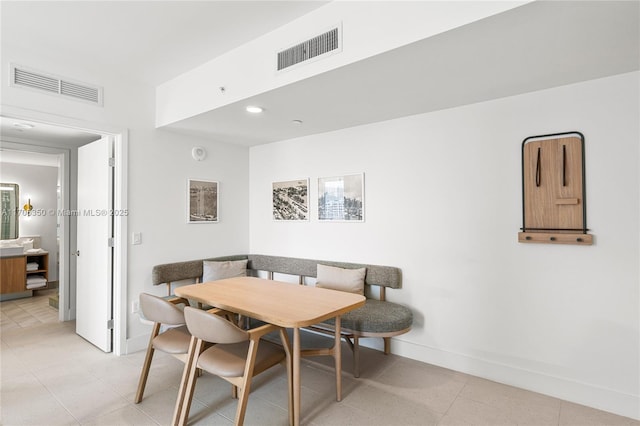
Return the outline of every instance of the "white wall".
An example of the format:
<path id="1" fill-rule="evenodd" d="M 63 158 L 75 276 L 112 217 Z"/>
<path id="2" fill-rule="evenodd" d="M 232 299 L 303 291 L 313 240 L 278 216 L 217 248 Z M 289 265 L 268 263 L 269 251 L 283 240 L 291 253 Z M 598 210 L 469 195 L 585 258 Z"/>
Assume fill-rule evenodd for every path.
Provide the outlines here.
<path id="1" fill-rule="evenodd" d="M 60 122 L 83 121 L 89 129 L 114 128 L 124 130 L 128 135 L 128 274 L 126 296 L 128 352 L 145 348 L 150 328 L 140 323 L 137 314 L 131 314 L 131 303 L 143 291 L 164 294 L 165 288 L 153 287 L 151 283 L 151 268 L 155 264 L 248 251 L 248 148 L 189 137 L 154 128 L 154 87 L 133 82 L 122 76 L 113 75 L 80 59 L 77 64 L 59 62 L 53 52 L 39 50 L 38 46 L 14 48 L 8 39 L 2 38 L 1 88 L 3 112 L 18 111 L 27 116 L 38 117 L 43 114 L 60 118 Z M 104 87 L 104 108 L 37 92 L 9 86 L 9 62 Z M 220 181 L 220 223 L 205 225 L 190 225 L 186 223 L 186 190 L 188 178 L 200 178 Z M 192 146 L 203 146 L 208 152 L 208 158 L 198 163 L 191 158 Z M 142 232 L 142 245 L 130 245 L 132 232 Z"/>
<path id="2" fill-rule="evenodd" d="M 393 265 L 403 270 L 403 290 L 387 292 L 388 299 L 411 307 L 416 318 L 411 332 L 393 339 L 392 352 L 640 419 L 639 278 L 639 123 L 638 72 L 549 90 L 250 148 L 250 250 L 257 253 Z M 521 141 L 529 136 L 575 130 L 585 133 L 586 143 L 587 222 L 595 237 L 594 246 L 523 244 L 516 242 L 521 220 Z M 356 172 L 365 172 L 366 223 L 318 223 L 317 218 L 317 177 Z M 271 220 L 271 181 L 311 177 L 311 222 L 278 223 Z"/>
<path id="3" fill-rule="evenodd" d="M 19 187 L 20 198 L 19 203 L 20 209 L 27 201 L 27 196 L 31 197 L 31 203 L 34 208 L 34 215 L 21 215 L 19 219 L 19 236 L 24 237 L 37 235 L 41 237 L 41 248 L 49 252 L 48 278 L 50 282 L 58 280 L 57 261 L 57 217 L 48 213 L 52 210 L 57 210 L 57 190 L 58 168 L 54 167 L 7 163 L 3 162 L 0 166 L 0 180 L 5 183 L 17 183 Z"/>
<path id="4" fill-rule="evenodd" d="M 217 144 L 160 131 L 146 129 L 137 136 L 135 131 L 131 133 L 129 156 L 129 244 L 133 232 L 142 232 L 142 244 L 129 246 L 129 285 L 128 298 L 130 311 L 131 303 L 142 290 L 166 295 L 166 286 L 151 288 L 151 269 L 155 264 L 248 252 L 248 152 L 246 148 L 221 143 Z M 187 224 L 187 182 L 189 178 L 219 181 L 219 222 L 211 224 Z M 144 349 L 148 341 L 148 327 L 141 326 L 135 314 L 130 322 L 128 337 L 137 339 L 130 342 L 130 350 Z M 208 152 L 207 158 L 199 163 L 191 158 L 192 146 L 203 146 Z"/>

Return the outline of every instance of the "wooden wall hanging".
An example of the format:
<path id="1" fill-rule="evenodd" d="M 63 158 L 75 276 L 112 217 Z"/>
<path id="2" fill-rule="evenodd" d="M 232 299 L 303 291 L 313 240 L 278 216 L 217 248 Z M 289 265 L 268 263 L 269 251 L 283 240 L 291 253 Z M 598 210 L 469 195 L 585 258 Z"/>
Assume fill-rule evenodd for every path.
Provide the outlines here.
<path id="1" fill-rule="evenodd" d="M 522 143 L 523 226 L 518 236 L 518 242 L 591 245 L 594 236 L 587 234 L 584 137 L 580 132 L 561 133 L 527 137 Z"/>

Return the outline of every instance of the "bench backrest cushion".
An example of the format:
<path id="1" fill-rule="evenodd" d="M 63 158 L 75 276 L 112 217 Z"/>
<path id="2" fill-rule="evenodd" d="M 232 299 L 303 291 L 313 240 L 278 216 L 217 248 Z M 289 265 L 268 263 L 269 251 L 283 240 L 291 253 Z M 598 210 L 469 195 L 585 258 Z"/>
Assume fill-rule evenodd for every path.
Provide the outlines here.
<path id="1" fill-rule="evenodd" d="M 382 286 L 397 289 L 402 288 L 402 278 L 401 271 L 398 267 L 318 260 L 276 256 L 264 255 L 236 255 L 164 264 L 154 266 L 152 270 L 152 284 L 157 285 L 191 279 L 200 279 L 203 274 L 203 260 L 222 261 L 230 261 L 248 259 L 247 270 L 266 271 L 297 276 L 317 278 L 317 264 L 350 269 L 366 268 L 365 284 L 369 285 Z"/>
<path id="2" fill-rule="evenodd" d="M 402 287 L 402 281 L 401 270 L 396 267 L 376 265 L 329 261 L 265 255 L 249 255 L 248 269 L 264 271 L 317 278 L 317 265 L 319 264 L 349 269 L 355 269 L 366 268 L 365 284 L 370 285 L 382 286 L 396 289 Z"/>
<path id="3" fill-rule="evenodd" d="M 187 261 L 156 265 L 152 269 L 152 284 L 157 285 L 191 279 L 200 279 L 203 274 L 203 260 L 218 261 L 226 261 L 245 260 L 249 258 L 245 255 L 235 255 L 233 256 L 228 256 L 197 260 Z"/>

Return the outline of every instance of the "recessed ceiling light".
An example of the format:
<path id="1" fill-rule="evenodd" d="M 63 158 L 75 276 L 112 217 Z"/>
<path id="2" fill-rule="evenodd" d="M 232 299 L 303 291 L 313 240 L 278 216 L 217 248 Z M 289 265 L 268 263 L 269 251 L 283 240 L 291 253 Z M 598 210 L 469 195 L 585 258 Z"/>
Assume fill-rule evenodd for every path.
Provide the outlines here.
<path id="1" fill-rule="evenodd" d="M 35 127 L 36 126 L 30 123 L 13 123 L 14 127 L 21 129 L 31 129 Z"/>
<path id="2" fill-rule="evenodd" d="M 303 122 L 303 121 L 298 119 L 294 119 L 293 121 L 292 119 L 292 123 L 297 125 L 301 125 Z"/>
<path id="3" fill-rule="evenodd" d="M 262 108 L 258 106 L 247 106 L 246 109 L 247 112 L 253 113 L 255 114 L 263 112 L 263 108 Z"/>

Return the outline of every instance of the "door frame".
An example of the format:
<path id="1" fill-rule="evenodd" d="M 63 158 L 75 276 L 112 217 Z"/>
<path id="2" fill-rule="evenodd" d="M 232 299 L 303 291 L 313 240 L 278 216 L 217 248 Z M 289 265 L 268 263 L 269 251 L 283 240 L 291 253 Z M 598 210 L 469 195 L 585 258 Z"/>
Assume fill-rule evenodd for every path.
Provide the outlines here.
<path id="1" fill-rule="evenodd" d="M 56 115 L 38 111 L 3 105 L 1 115 L 10 118 L 71 128 L 101 135 L 111 135 L 114 139 L 115 168 L 114 173 L 114 211 L 128 211 L 127 199 L 128 195 L 128 129 L 107 124 Z M 127 313 L 127 237 L 128 215 L 116 215 L 114 219 L 113 287 L 113 352 L 119 356 L 125 354 L 126 348 Z M 70 268 L 71 253 L 76 247 L 75 235 L 71 231 L 69 216 L 64 217 L 63 241 L 60 248 L 61 272 L 64 272 L 64 282 L 60 283 L 60 304 L 61 320 L 67 321 L 75 317 L 76 282 L 71 279 Z M 63 147 L 54 147 L 43 142 L 43 145 L 21 144 L 35 147 L 56 148 L 62 151 L 63 161 L 62 165 L 64 177 L 61 187 L 64 208 L 70 210 L 70 171 L 71 161 L 68 147 L 66 155 Z"/>

